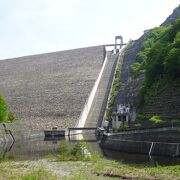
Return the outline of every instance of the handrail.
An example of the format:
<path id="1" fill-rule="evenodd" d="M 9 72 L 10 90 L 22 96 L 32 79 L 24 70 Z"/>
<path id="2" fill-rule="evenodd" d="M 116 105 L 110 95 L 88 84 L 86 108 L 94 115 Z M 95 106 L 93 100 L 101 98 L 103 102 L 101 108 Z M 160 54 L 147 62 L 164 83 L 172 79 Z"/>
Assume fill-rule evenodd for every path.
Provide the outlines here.
<path id="1" fill-rule="evenodd" d="M 115 133 L 107 133 L 107 135 L 112 135 L 112 136 L 124 134 L 140 133 L 149 132 L 156 132 L 160 131 L 164 130 L 162 131 L 171 130 L 180 130 L 180 127 L 163 127 L 159 128 L 154 128 L 146 129 L 132 130 L 126 131 Z"/>

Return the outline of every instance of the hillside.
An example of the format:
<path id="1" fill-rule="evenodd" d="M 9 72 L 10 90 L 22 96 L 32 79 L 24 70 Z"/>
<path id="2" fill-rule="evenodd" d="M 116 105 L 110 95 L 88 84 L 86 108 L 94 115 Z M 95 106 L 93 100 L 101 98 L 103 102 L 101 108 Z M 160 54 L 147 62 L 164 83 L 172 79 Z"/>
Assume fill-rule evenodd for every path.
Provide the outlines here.
<path id="1" fill-rule="evenodd" d="M 173 12 L 163 23 L 161 26 L 145 32 L 143 36 L 136 40 L 129 43 L 128 47 L 123 56 L 123 63 L 121 69 L 122 69 L 119 75 L 121 84 L 111 112 L 116 110 L 118 104 L 131 104 L 131 110 L 136 111 L 137 117 L 141 117 L 149 118 L 155 115 L 159 116 L 165 120 L 179 119 L 180 115 L 180 79 L 179 81 L 180 73 L 179 75 L 180 69 L 180 33 L 179 35 L 180 29 L 180 5 Z"/>

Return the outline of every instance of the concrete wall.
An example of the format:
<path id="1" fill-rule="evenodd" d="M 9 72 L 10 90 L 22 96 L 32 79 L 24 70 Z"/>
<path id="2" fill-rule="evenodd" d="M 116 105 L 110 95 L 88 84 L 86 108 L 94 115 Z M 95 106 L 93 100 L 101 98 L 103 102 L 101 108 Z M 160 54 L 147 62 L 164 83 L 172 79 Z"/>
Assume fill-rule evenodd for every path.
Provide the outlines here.
<path id="1" fill-rule="evenodd" d="M 119 133 L 115 133 L 111 135 L 111 138 L 114 139 L 119 138 L 127 140 L 142 141 L 159 142 L 179 143 L 180 143 L 180 128 L 178 127 L 171 128 L 171 127 L 169 128 L 159 128 L 143 130 L 138 130 L 130 131 Z"/>
<path id="2" fill-rule="evenodd" d="M 162 92 L 158 93 L 155 97 L 151 98 L 151 99 L 148 103 L 142 110 L 144 114 L 151 115 L 159 115 L 166 118 L 171 120 L 173 116 L 174 117 L 180 117 L 180 86 L 179 84 L 175 84 L 172 86 L 166 87 Z"/>
<path id="3" fill-rule="evenodd" d="M 123 134 L 124 133 L 112 135 L 104 135 L 102 140 L 101 143 L 101 147 L 112 150 L 125 152 L 132 153 L 136 153 L 153 155 L 172 156 L 172 157 L 176 156 L 180 156 L 180 131 L 178 130 L 173 130 L 169 131 L 166 131 L 146 133 L 138 132 L 130 134 L 127 133 Z"/>

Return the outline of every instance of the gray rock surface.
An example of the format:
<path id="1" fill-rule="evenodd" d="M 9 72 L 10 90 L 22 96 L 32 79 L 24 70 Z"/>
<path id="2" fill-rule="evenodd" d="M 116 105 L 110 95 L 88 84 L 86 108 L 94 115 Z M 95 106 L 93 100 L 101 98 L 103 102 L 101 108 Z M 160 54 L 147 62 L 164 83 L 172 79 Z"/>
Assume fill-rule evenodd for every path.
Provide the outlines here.
<path id="1" fill-rule="evenodd" d="M 125 104 L 132 103 L 134 99 L 134 94 L 138 91 L 142 84 L 144 80 L 144 76 L 138 77 L 138 79 L 137 80 L 132 82 L 132 75 L 130 71 L 130 66 L 136 59 L 136 57 L 138 53 L 141 49 L 141 47 L 148 34 L 148 33 L 143 34 L 138 40 L 133 41 L 131 47 L 128 49 L 127 50 L 124 55 L 123 62 L 120 74 L 120 80 L 122 84 L 121 85 L 117 96 L 113 107 L 113 111 L 116 111 L 117 105 L 118 104 Z"/>
<path id="2" fill-rule="evenodd" d="M 9 59 L 0 61 L 0 90 L 6 97 L 11 110 L 21 120 L 20 124 L 24 126 L 28 130 L 50 129 L 55 126 L 62 128 L 70 127 L 75 125 L 86 101 L 103 64 L 105 51 L 104 46 L 94 46 L 96 47 L 91 47 L 71 50 L 51 53 Z M 16 128 L 15 124 L 13 128 Z"/>
<path id="3" fill-rule="evenodd" d="M 163 26 L 164 26 L 173 22 L 176 18 L 180 17 L 180 4 L 178 7 L 174 9 L 172 14 L 168 16 L 166 20 L 160 25 Z"/>

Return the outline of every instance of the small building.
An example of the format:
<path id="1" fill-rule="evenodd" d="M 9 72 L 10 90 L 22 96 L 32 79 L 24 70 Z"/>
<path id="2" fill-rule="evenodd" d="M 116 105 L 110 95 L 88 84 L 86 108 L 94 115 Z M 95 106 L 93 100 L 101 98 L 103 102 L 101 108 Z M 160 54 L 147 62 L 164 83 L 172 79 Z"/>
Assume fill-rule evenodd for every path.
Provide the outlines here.
<path id="1" fill-rule="evenodd" d="M 130 120 L 129 118 L 130 116 L 130 110 L 129 105 L 125 105 L 119 104 L 117 106 L 117 111 L 112 113 L 112 117 L 111 115 L 112 121 L 112 127 L 114 128 L 118 128 L 123 124 L 128 124 Z"/>

